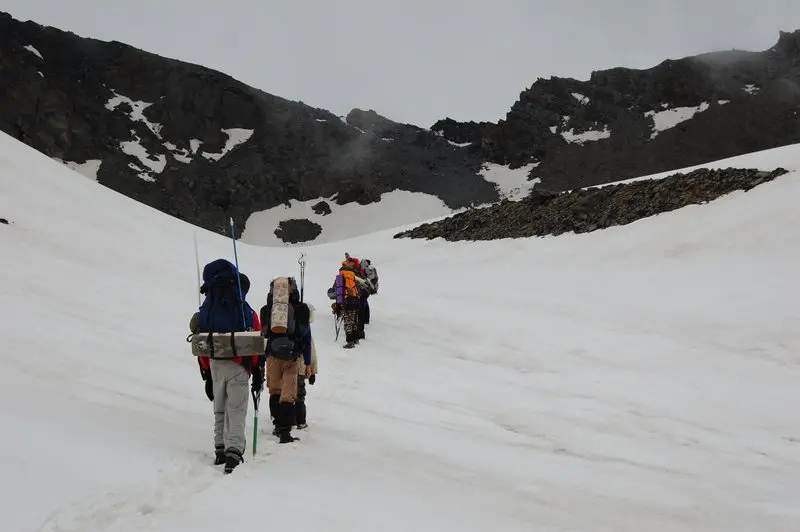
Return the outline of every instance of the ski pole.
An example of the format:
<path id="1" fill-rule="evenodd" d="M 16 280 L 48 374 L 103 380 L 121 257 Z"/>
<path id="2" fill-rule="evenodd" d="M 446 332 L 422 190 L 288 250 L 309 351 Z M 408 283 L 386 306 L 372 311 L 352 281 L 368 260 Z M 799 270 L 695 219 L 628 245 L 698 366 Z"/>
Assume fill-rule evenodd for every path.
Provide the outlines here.
<path id="1" fill-rule="evenodd" d="M 298 262 L 300 265 L 300 275 L 301 281 L 300 292 L 301 290 L 300 299 L 302 303 L 304 300 L 304 284 L 305 262 L 305 254 L 301 252 Z"/>
<path id="2" fill-rule="evenodd" d="M 257 449 L 258 427 L 258 414 L 260 398 L 261 391 L 257 392 L 251 391 L 254 403 L 254 411 L 253 434 L 253 457 L 257 456 L 256 455 Z"/>
<path id="3" fill-rule="evenodd" d="M 243 323 L 243 330 L 247 330 L 246 321 L 244 311 L 244 298 L 242 293 L 237 250 L 236 245 L 235 229 L 234 220 L 230 216 L 231 236 L 233 243 L 234 254 L 235 260 L 237 281 L 241 307 L 241 311 Z"/>

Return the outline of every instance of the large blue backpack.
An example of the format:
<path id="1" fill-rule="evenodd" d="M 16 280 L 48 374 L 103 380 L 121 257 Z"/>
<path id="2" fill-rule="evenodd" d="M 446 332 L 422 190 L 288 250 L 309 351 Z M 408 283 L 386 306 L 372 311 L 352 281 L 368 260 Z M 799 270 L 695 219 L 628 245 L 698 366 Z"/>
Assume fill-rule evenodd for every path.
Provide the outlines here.
<path id="1" fill-rule="evenodd" d="M 206 296 L 199 310 L 198 325 L 200 331 L 220 333 L 243 331 L 252 329 L 254 325 L 253 310 L 244 299 L 250 287 L 250 282 L 246 275 L 239 273 L 234 265 L 225 259 L 218 259 L 207 264 L 203 270 L 203 284 L 199 291 Z M 241 285 L 241 299 L 239 295 L 239 281 Z"/>

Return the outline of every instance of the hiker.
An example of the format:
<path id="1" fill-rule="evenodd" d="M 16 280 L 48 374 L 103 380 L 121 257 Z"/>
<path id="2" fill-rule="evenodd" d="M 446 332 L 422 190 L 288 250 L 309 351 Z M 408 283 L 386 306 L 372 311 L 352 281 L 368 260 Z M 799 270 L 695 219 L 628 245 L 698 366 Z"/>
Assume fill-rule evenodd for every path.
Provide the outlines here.
<path id="1" fill-rule="evenodd" d="M 372 294 L 377 296 L 379 285 L 379 279 L 376 267 L 372 263 L 370 259 L 366 259 L 360 262 L 362 271 L 366 279 L 370 281 L 373 287 Z"/>
<path id="2" fill-rule="evenodd" d="M 315 383 L 318 366 L 317 355 L 314 342 L 310 332 L 310 324 L 314 322 L 315 309 L 312 304 L 308 304 L 309 312 L 309 339 L 311 354 L 311 371 L 307 376 L 305 360 L 300 360 L 298 364 L 298 370 L 297 383 L 298 387 L 297 396 L 295 404 L 295 420 L 297 429 L 300 430 L 307 428 L 307 410 L 305 400 L 307 392 L 306 389 L 306 380 L 311 386 Z"/>
<path id="3" fill-rule="evenodd" d="M 365 339 L 365 327 L 369 320 L 369 308 L 368 299 L 372 292 L 373 286 L 371 282 L 365 277 L 360 277 L 356 276 L 356 281 L 358 285 L 359 293 L 358 326 L 357 331 L 358 339 Z"/>
<path id="4" fill-rule="evenodd" d="M 374 286 L 367 276 L 365 269 L 359 258 L 351 257 L 347 252 L 344 257 L 352 262 L 352 267 L 355 271 L 356 275 L 354 279 L 357 285 L 359 294 L 359 302 L 356 340 L 365 339 L 365 327 L 369 322 L 369 308 L 368 299 L 374 290 Z"/>
<path id="5" fill-rule="evenodd" d="M 273 434 L 279 437 L 279 443 L 287 443 L 297 440 L 291 434 L 291 429 L 295 424 L 295 406 L 298 389 L 298 370 L 299 358 L 302 358 L 305 366 L 304 373 L 306 377 L 310 376 L 312 363 L 311 355 L 310 314 L 309 307 L 300 301 L 300 294 L 295 280 L 291 277 L 278 277 L 271 282 L 266 304 L 261 309 L 262 335 L 267 338 L 266 361 L 267 387 L 269 391 L 269 407 L 274 427 Z"/>
<path id="6" fill-rule="evenodd" d="M 236 336 L 237 331 L 261 331 L 261 326 L 258 315 L 244 299 L 250 288 L 249 278 L 228 261 L 219 259 L 206 265 L 203 271 L 203 282 L 200 292 L 206 296 L 198 312 L 194 314 L 190 322 L 190 328 L 197 341 L 207 341 L 211 352 L 197 357 L 207 396 L 213 403 L 214 424 L 215 465 L 225 464 L 224 473 L 229 473 L 242 462 L 246 446 L 245 426 L 249 400 L 248 385 L 252 374 L 252 390 L 254 394 L 262 389 L 263 381 L 261 344 L 260 335 Z M 243 352 L 238 357 L 232 336 L 255 347 L 239 344 Z M 193 338 L 193 350 L 197 347 Z"/>
<path id="7" fill-rule="evenodd" d="M 363 330 L 359 325 L 359 314 L 361 306 L 361 301 L 358 283 L 364 279 L 359 276 L 355 261 L 347 252 L 340 268 L 334 284 L 336 294 L 336 301 L 332 305 L 333 311 L 337 318 L 341 316 L 346 335 L 344 348 L 353 348 L 363 336 Z"/>
<path id="8" fill-rule="evenodd" d="M 366 259 L 361 262 L 361 270 L 364 277 L 370 283 L 371 287 L 370 293 L 364 298 L 364 303 L 363 324 L 366 325 L 370 323 L 370 310 L 368 298 L 371 295 L 378 295 L 379 280 L 376 268 L 372 265 L 371 260 Z"/>

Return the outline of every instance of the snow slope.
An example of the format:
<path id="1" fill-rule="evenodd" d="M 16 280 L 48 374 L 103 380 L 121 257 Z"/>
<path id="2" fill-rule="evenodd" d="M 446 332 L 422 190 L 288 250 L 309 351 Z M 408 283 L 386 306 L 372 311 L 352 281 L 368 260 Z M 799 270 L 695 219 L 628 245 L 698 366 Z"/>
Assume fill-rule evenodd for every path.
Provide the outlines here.
<path id="1" fill-rule="evenodd" d="M 13 223 L 0 226 L 0 335 L 5 347 L 0 353 L 0 418 L 7 438 L 0 451 L 4 487 L 0 505 L 4 531 L 210 531 L 272 528 L 341 531 L 677 531 L 794 531 L 800 529 L 800 425 L 795 406 L 800 399 L 800 339 L 797 273 L 800 269 L 800 177 L 796 172 L 754 189 L 624 226 L 587 234 L 477 244 L 392 240 L 390 231 L 307 249 L 307 299 L 320 308 L 315 327 L 321 374 L 308 395 L 310 428 L 295 445 L 280 446 L 262 432 L 259 453 L 229 477 L 209 465 L 212 452 L 212 410 L 184 336 L 197 301 L 192 227 L 112 191 L 6 136 L 0 134 L 0 215 Z M 382 277 L 365 343 L 350 352 L 336 347 L 325 294 L 344 251 L 374 260 Z M 239 261 L 252 280 L 251 305 L 260 306 L 264 287 L 273 276 L 297 272 L 297 250 L 239 245 Z M 202 261 L 233 256 L 229 240 L 198 230 Z"/>
<path id="2" fill-rule="evenodd" d="M 465 209 L 451 209 L 439 198 L 430 194 L 395 190 L 382 194 L 379 202 L 363 205 L 356 203 L 340 205 L 334 201 L 335 196 L 304 201 L 290 200 L 288 204 L 253 213 L 247 218 L 241 239 L 246 243 L 269 247 L 287 247 L 329 243 L 355 238 L 371 232 L 394 229 L 452 215 Z M 535 163 L 516 169 L 492 163 L 485 163 L 479 174 L 487 181 L 495 185 L 501 199 L 520 200 L 528 195 L 539 179 L 528 180 L 528 173 L 539 164 Z M 323 230 L 313 241 L 300 244 L 285 243 L 276 236 L 275 232 L 281 222 L 294 219 L 306 219 L 320 226 Z M 332 210 L 330 214 L 317 214 L 312 207 L 321 202 L 326 202 Z"/>
<path id="3" fill-rule="evenodd" d="M 379 231 L 402 225 L 447 215 L 453 212 L 441 199 L 432 195 L 399 190 L 382 194 L 379 202 L 366 205 L 355 203 L 340 205 L 333 201 L 333 197 L 304 201 L 290 200 L 288 206 L 284 205 L 251 214 L 248 218 L 241 238 L 245 242 L 256 245 L 275 247 L 290 246 L 274 234 L 281 221 L 296 219 L 307 219 L 322 227 L 322 231 L 313 243 L 326 243 L 356 237 L 372 231 Z M 315 213 L 312 207 L 322 201 L 327 202 L 331 209 L 331 213 L 324 215 Z"/>

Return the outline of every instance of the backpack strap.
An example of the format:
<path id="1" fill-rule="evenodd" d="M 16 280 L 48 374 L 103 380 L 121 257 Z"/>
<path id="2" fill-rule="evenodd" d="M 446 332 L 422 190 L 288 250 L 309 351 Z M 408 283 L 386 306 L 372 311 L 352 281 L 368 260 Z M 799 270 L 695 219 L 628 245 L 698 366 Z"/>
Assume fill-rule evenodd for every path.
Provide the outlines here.
<path id="1" fill-rule="evenodd" d="M 233 354 L 233 357 L 236 358 L 237 356 L 237 350 L 235 344 L 234 334 L 233 330 L 230 334 L 230 343 Z"/>
<path id="2" fill-rule="evenodd" d="M 214 307 L 214 286 L 209 286 L 207 290 L 208 295 L 210 303 L 208 311 L 209 323 L 209 332 L 207 337 L 207 341 L 210 347 L 210 358 L 214 358 L 213 328 L 213 313 L 212 311 Z"/>

